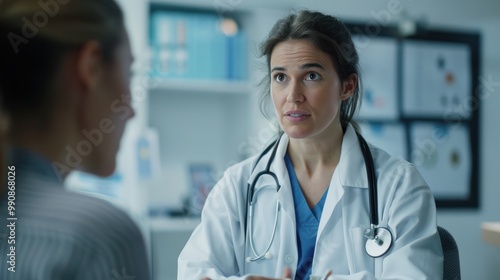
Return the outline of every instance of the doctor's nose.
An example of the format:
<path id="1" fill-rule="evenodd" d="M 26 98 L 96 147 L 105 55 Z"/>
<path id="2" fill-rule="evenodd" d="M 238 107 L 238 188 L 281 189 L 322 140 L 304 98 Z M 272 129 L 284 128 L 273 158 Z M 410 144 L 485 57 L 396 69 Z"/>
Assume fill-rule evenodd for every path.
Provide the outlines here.
<path id="1" fill-rule="evenodd" d="M 300 103 L 305 101 L 305 97 L 303 93 L 303 89 L 299 83 L 298 82 L 297 82 L 290 83 L 290 87 L 289 85 L 286 101 L 289 103 Z"/>

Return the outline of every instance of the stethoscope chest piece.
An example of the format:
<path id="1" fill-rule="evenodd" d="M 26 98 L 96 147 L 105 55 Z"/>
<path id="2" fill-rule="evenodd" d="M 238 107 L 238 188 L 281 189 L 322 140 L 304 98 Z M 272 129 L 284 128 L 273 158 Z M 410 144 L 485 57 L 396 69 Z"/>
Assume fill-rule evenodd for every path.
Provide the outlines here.
<path id="1" fill-rule="evenodd" d="M 367 239 L 365 245 L 365 249 L 367 254 L 372 257 L 375 258 L 382 256 L 389 251 L 392 244 L 392 235 L 388 229 L 384 227 L 376 227 L 374 228 L 370 228 L 366 230 L 364 235 Z"/>

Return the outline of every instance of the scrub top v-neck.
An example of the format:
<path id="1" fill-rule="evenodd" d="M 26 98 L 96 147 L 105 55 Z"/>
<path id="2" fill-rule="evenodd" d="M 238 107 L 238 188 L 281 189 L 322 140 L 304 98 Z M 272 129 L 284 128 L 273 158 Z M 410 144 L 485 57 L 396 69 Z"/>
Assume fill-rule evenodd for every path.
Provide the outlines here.
<path id="1" fill-rule="evenodd" d="M 285 162 L 290 179 L 294 202 L 296 222 L 297 243 L 298 253 L 298 261 L 295 280 L 309 279 L 311 274 L 312 262 L 314 256 L 314 252 L 318 228 L 328 189 L 327 189 L 318 203 L 311 209 L 308 204 L 303 194 L 291 161 L 288 154 L 285 154 Z"/>

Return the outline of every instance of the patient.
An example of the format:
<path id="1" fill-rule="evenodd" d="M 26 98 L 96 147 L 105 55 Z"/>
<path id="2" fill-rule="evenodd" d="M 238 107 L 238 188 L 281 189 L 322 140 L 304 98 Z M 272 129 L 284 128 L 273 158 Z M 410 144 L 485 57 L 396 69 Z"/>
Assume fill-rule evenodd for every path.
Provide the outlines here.
<path id="1" fill-rule="evenodd" d="M 2 93 L 0 89 L 0 182 L 3 184 L 0 184 L 0 198 L 2 197 L 3 187 L 4 178 L 7 173 L 7 169 L 5 167 L 5 131 L 7 127 L 7 121 L 3 111 L 1 101 Z"/>
<path id="2" fill-rule="evenodd" d="M 9 117 L 10 123 L 7 133 L 8 147 L 8 167 L 14 172 L 7 183 L 16 189 L 7 194 L 4 184 L 0 204 L 0 219 L 4 224 L 0 228 L 0 254 L 3 260 L 0 264 L 0 279 L 39 280 L 77 279 L 82 280 L 149 279 L 149 269 L 143 237 L 129 216 L 105 201 L 69 192 L 64 189 L 63 181 L 72 170 L 79 170 L 100 176 L 109 176 L 115 171 L 116 156 L 127 121 L 135 115 L 130 105 L 130 94 L 129 85 L 132 56 L 121 10 L 114 0 L 56 1 L 22 0 L 2 0 L 0 6 L 0 87 L 3 91 L 2 98 L 3 108 Z"/>

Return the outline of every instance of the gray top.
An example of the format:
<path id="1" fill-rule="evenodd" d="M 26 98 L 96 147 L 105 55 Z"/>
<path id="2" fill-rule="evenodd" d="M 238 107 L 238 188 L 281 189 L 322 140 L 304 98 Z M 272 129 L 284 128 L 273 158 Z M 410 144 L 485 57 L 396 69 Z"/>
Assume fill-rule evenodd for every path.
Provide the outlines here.
<path id="1" fill-rule="evenodd" d="M 143 238 L 138 228 L 128 215 L 104 200 L 70 192 L 65 190 L 48 160 L 30 151 L 19 149 L 12 149 L 8 166 L 15 166 L 15 201 L 8 195 L 8 185 L 4 183 L 0 206 L 0 280 L 56 280 L 60 279 L 111 280 L 134 280 L 150 279 L 146 252 Z M 15 216 L 9 215 L 8 206 L 9 201 L 15 202 Z M 12 259 L 15 252 L 15 262 L 7 262 Z M 7 220 L 14 217 L 18 220 Z"/>

